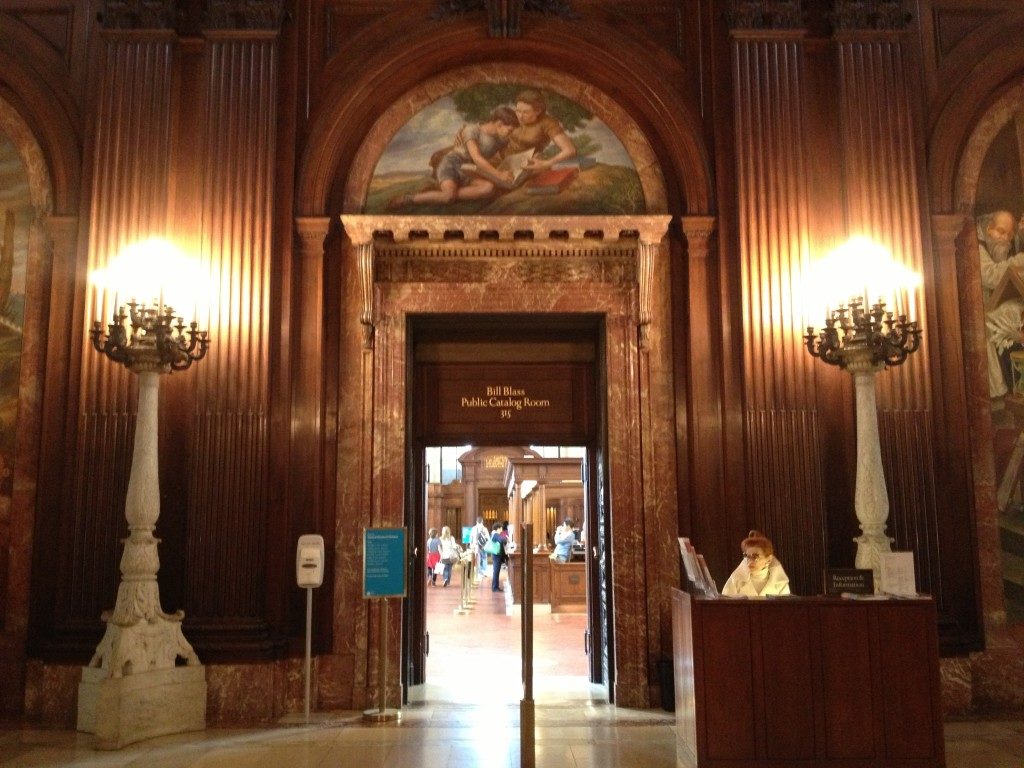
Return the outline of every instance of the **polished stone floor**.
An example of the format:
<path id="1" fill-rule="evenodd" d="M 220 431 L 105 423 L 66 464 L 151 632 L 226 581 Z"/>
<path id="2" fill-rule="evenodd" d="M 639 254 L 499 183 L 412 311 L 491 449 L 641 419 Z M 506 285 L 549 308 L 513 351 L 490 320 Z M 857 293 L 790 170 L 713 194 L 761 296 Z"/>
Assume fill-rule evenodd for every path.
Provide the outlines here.
<path id="1" fill-rule="evenodd" d="M 474 590 L 475 602 L 460 614 L 461 594 L 454 579 L 451 587 L 428 589 L 430 652 L 427 669 L 428 684 L 413 693 L 416 700 L 404 707 L 399 725 L 364 726 L 359 712 L 315 713 L 311 723 L 242 730 L 217 729 L 150 740 L 112 753 L 94 751 L 90 735 L 11 727 L 0 731 L 0 766 L 66 766 L 162 768 L 177 766 L 196 768 L 351 766 L 358 768 L 463 768 L 520 765 L 519 698 L 521 694 L 517 611 L 507 606 L 503 592 L 492 593 L 486 580 Z M 535 753 L 536 766 L 558 768 L 669 768 L 676 765 L 674 718 L 662 710 L 627 710 L 608 705 L 604 688 L 588 685 L 582 645 L 583 616 L 553 616 L 540 609 L 535 618 L 535 642 L 537 655 Z M 952 722 L 945 724 L 947 768 L 1022 768 L 1024 764 L 1024 721 Z"/>

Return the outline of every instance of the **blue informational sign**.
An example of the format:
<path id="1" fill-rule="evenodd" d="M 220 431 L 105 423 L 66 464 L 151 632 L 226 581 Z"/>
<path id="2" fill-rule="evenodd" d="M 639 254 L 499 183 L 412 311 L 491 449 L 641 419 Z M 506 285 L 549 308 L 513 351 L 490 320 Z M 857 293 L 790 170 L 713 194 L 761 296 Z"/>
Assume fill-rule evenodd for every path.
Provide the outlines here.
<path id="1" fill-rule="evenodd" d="M 462 544 L 467 545 L 471 544 L 470 539 L 472 530 L 472 526 L 462 526 Z"/>
<path id="2" fill-rule="evenodd" d="M 404 597 L 406 593 L 406 528 L 365 528 L 364 533 L 363 552 L 364 574 L 364 598 Z"/>

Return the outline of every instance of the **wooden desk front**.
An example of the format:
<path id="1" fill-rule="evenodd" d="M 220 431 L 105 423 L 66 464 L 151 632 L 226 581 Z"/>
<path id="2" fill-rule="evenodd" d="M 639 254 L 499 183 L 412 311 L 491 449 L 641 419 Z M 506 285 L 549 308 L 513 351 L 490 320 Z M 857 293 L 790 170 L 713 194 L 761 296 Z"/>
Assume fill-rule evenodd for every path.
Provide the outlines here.
<path id="1" fill-rule="evenodd" d="M 683 765 L 716 768 L 742 765 L 746 768 L 811 768 L 924 768 L 945 766 L 935 606 L 931 600 L 860 601 L 825 598 L 794 598 L 758 600 L 704 599 L 673 589 L 674 670 L 679 763 Z"/>
<path id="2" fill-rule="evenodd" d="M 550 561 L 547 553 L 532 553 L 531 558 L 533 569 L 533 604 L 548 603 L 550 598 Z M 521 582 L 522 554 L 518 552 L 509 553 L 508 566 L 508 579 L 512 594 L 514 604 L 522 604 Z"/>

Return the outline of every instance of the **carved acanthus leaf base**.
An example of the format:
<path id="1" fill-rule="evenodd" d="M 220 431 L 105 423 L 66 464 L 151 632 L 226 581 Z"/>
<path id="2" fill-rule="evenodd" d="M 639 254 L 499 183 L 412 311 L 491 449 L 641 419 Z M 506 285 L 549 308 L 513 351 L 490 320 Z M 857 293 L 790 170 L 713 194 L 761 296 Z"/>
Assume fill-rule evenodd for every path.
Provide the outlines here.
<path id="1" fill-rule="evenodd" d="M 184 637 L 181 625 L 184 613 L 180 611 L 172 615 L 160 614 L 137 620 L 128 626 L 114 622 L 112 616 L 104 615 L 107 626 L 104 634 L 88 666 L 105 670 L 114 678 L 139 673 L 174 668 L 178 657 L 183 658 L 188 666 L 199 665 L 199 660 L 194 650 Z"/>

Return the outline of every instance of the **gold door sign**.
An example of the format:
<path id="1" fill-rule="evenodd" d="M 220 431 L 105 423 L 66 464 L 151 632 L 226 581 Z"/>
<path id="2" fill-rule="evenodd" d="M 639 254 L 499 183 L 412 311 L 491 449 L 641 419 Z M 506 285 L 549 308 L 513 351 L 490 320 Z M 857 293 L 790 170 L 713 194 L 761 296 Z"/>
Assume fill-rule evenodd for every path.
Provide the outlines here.
<path id="1" fill-rule="evenodd" d="M 500 385 L 486 387 L 483 396 L 475 395 L 461 397 L 461 408 L 484 408 L 496 410 L 499 418 L 503 420 L 513 418 L 513 414 L 528 409 L 543 409 L 551 407 L 551 400 L 547 398 L 533 397 L 528 396 L 526 389 Z"/>
<path id="2" fill-rule="evenodd" d="M 516 440 L 527 439 L 583 440 L 590 436 L 592 428 L 589 404 L 593 388 L 591 370 L 588 364 L 462 364 L 444 365 L 427 364 L 422 366 L 422 385 L 414 412 L 415 425 L 419 433 L 450 439 L 482 440 L 481 433 L 488 439 Z"/>

